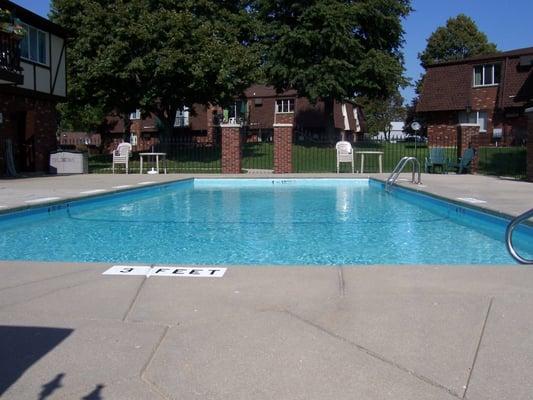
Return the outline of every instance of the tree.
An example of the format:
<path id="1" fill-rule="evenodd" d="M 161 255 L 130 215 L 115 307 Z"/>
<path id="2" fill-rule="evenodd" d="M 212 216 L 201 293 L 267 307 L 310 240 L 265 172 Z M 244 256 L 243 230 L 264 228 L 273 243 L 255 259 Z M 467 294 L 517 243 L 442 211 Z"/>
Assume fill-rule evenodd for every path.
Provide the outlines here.
<path id="1" fill-rule="evenodd" d="M 137 108 L 141 109 L 143 114 L 154 113 L 160 121 L 165 135 L 170 135 L 173 128 L 176 111 L 192 104 L 223 103 L 241 93 L 254 79 L 258 64 L 258 54 L 248 37 L 253 33 L 253 20 L 238 1 L 227 1 L 117 0 L 53 0 L 51 18 L 72 33 L 68 43 L 69 59 L 68 69 L 70 116 L 90 110 L 90 115 L 117 113 L 123 117 L 127 131 L 129 127 L 129 113 Z"/>
<path id="2" fill-rule="evenodd" d="M 252 9 L 264 25 L 264 35 L 260 38 L 264 45 L 264 70 L 267 81 L 280 91 L 287 89 L 296 89 L 301 96 L 307 97 L 313 102 L 323 99 L 328 119 L 327 130 L 330 140 L 334 135 L 333 110 L 334 100 L 341 101 L 356 95 L 386 99 L 403 83 L 403 59 L 401 51 L 403 32 L 401 21 L 410 11 L 410 0 L 362 0 L 358 1 L 326 0 L 284 1 L 274 0 L 252 0 Z"/>
<path id="3" fill-rule="evenodd" d="M 497 48 L 495 44 L 488 41 L 487 35 L 480 31 L 474 21 L 469 17 L 461 13 L 457 17 L 448 19 L 444 27 L 440 27 L 430 35 L 427 41 L 427 48 L 418 56 L 424 69 L 429 65 L 441 62 L 459 60 L 477 55 L 488 54 L 497 52 Z"/>
<path id="4" fill-rule="evenodd" d="M 375 135 L 379 132 L 384 132 L 386 140 L 390 140 L 391 126 L 391 122 L 404 120 L 406 111 L 403 105 L 403 98 L 400 93 L 397 91 L 385 99 L 377 98 L 359 97 L 357 100 L 362 107 L 365 113 L 365 119 L 368 133 Z"/>

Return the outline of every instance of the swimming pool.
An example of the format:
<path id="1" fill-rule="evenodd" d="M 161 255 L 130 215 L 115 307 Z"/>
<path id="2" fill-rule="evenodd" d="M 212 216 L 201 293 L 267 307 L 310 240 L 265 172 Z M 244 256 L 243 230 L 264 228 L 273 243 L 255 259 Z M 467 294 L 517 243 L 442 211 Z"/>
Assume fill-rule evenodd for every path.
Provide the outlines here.
<path id="1" fill-rule="evenodd" d="M 0 216 L 0 259 L 14 260 L 133 263 L 152 263 L 266 265 L 439 264 L 514 264 L 504 246 L 505 219 L 399 188 L 395 189 L 392 195 L 385 192 L 381 183 L 373 180 L 363 179 L 193 179 L 183 181 L 7 214 Z M 533 229 L 521 227 L 514 237 L 520 251 L 530 257 L 533 253 Z"/>

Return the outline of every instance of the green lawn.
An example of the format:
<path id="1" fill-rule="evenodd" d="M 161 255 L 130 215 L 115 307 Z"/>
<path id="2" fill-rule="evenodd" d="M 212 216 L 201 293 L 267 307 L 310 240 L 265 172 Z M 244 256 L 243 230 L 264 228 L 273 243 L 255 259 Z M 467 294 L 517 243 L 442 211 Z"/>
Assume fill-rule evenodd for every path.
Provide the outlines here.
<path id="1" fill-rule="evenodd" d="M 212 148 L 204 148 L 198 147 L 193 149 L 185 149 L 179 154 L 173 154 L 174 152 L 167 152 L 167 172 L 172 173 L 221 173 L 220 148 L 210 147 Z M 89 157 L 89 173 L 112 173 L 112 154 L 98 155 Z M 130 173 L 138 173 L 140 168 L 139 155 L 134 153 L 129 163 L 129 167 Z M 143 169 L 150 168 L 155 165 L 155 162 L 146 162 L 146 156 L 143 159 Z M 119 171 L 124 165 L 117 166 Z M 162 162 L 159 167 L 162 167 Z"/>
<path id="2" fill-rule="evenodd" d="M 509 176 L 521 178 L 525 176 L 526 170 L 526 147 L 480 147 L 478 151 L 478 173 L 490 175 Z M 167 150 L 167 172 L 191 172 L 221 173 L 221 152 L 219 147 L 196 147 Z M 293 171 L 297 173 L 310 172 L 336 172 L 336 150 L 329 145 L 325 146 L 315 145 L 311 146 L 299 145 L 294 145 L 292 158 L 293 162 Z M 405 156 L 413 156 L 417 158 L 424 170 L 424 161 L 429 152 L 427 145 L 416 146 L 412 143 L 372 143 L 366 142 L 355 145 L 355 151 L 383 151 L 383 172 L 391 172 L 400 159 Z M 244 143 L 242 165 L 242 169 L 273 169 L 273 142 L 268 142 Z M 110 154 L 91 156 L 89 160 L 89 168 L 91 173 L 111 173 L 112 158 Z M 369 155 L 365 157 L 364 172 L 378 172 L 378 157 Z M 139 171 L 139 160 L 138 155 L 134 154 L 130 163 L 130 172 L 134 173 Z M 452 162 L 458 161 L 455 147 L 447 147 L 447 158 Z M 348 172 L 349 164 L 342 164 L 341 170 Z M 360 170 L 360 161 L 359 157 L 356 161 L 355 169 Z"/>

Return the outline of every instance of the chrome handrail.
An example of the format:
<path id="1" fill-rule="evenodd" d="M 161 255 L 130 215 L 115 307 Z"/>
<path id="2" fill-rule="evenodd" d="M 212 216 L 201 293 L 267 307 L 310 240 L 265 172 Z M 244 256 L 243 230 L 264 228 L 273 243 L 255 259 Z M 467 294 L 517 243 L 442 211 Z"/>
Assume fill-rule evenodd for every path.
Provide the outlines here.
<path id="1" fill-rule="evenodd" d="M 405 156 L 399 161 L 391 174 L 387 179 L 385 185 L 385 189 L 388 193 L 391 187 L 396 181 L 408 162 L 411 162 L 412 166 L 412 176 L 411 183 L 416 184 L 421 184 L 421 169 L 419 161 L 416 157 L 409 157 Z M 418 179 L 415 179 L 415 172 L 418 176 Z"/>
<path id="2" fill-rule="evenodd" d="M 533 264 L 533 260 L 529 260 L 522 257 L 518 253 L 514 247 L 512 241 L 512 237 L 514 229 L 521 223 L 527 220 L 533 216 L 533 209 L 531 209 L 516 217 L 511 221 L 507 227 L 505 236 L 506 240 L 506 246 L 508 251 L 513 258 L 521 264 L 525 264 L 529 265 Z"/>

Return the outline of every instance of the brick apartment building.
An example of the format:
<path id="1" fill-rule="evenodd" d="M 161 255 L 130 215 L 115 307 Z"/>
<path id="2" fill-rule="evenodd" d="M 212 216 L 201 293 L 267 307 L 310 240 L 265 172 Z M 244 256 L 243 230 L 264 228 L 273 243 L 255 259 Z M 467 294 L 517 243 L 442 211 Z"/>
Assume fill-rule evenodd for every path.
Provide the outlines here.
<path id="1" fill-rule="evenodd" d="M 66 51 L 65 44 L 66 32 L 59 26 L 7 0 L 0 0 L 0 8 L 11 12 L 12 19 L 8 25 L 9 29 L 0 29 L 0 175 L 25 172 L 48 171 L 49 152 L 57 148 L 56 134 L 57 124 L 56 104 L 66 97 Z M 23 35 L 17 35 L 11 31 L 11 26 L 24 28 Z"/>
<path id="2" fill-rule="evenodd" d="M 177 112 L 174 128 L 175 140 L 200 144 L 219 144 L 220 138 L 219 124 L 225 120 L 242 124 L 246 141 L 272 141 L 273 125 L 281 120 L 285 114 L 294 114 L 295 140 L 300 141 L 310 140 L 319 141 L 324 140 L 324 133 L 326 125 L 326 117 L 324 111 L 324 103 L 311 104 L 308 99 L 298 96 L 296 91 L 290 90 L 278 94 L 273 88 L 263 85 L 251 85 L 235 103 L 226 108 L 196 104 L 190 109 Z M 355 103 L 347 101 L 342 103 L 335 102 L 334 109 L 335 128 L 339 137 L 343 136 L 348 139 L 353 139 L 364 131 L 364 118 L 361 108 Z M 152 116 L 143 118 L 138 110 L 129 115 L 132 122 L 130 139 L 136 151 L 147 149 L 157 142 L 159 129 L 156 118 Z M 111 148 L 124 138 L 124 121 L 118 117 L 108 117 L 102 129 L 113 141 L 105 145 Z M 67 145 L 88 143 L 99 144 L 101 139 L 95 135 L 83 137 L 78 133 L 63 133 L 61 143 Z"/>
<path id="3" fill-rule="evenodd" d="M 429 145 L 455 145 L 460 134 L 460 123 L 465 127 L 478 125 L 477 131 L 468 139 L 474 146 L 513 145 L 525 144 L 527 137 L 527 117 L 524 111 L 533 100 L 533 47 L 474 57 L 468 59 L 431 65 L 427 69 L 419 102 L 417 106 L 417 111 L 425 122 L 427 129 Z"/>

